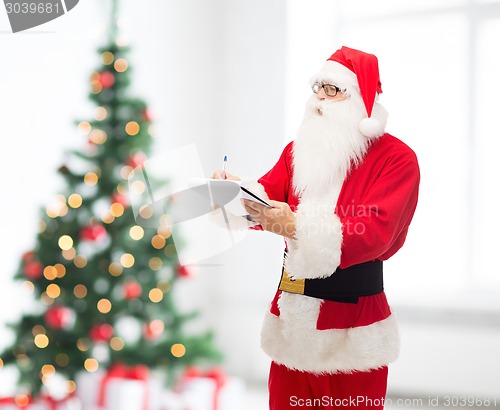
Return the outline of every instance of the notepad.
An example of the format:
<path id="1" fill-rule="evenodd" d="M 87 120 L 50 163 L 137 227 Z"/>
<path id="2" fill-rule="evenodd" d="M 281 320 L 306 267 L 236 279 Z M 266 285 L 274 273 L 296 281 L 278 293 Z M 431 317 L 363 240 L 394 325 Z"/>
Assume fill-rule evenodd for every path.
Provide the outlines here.
<path id="1" fill-rule="evenodd" d="M 241 216 L 245 216 L 248 214 L 241 202 L 242 198 L 250 200 L 261 204 L 272 209 L 272 206 L 265 200 L 261 198 L 255 193 L 251 191 L 244 185 L 244 181 L 240 181 L 216 179 L 197 179 L 192 179 L 188 182 L 192 187 L 206 185 L 208 188 L 208 193 L 210 197 L 210 201 L 215 207 L 224 207 L 226 211 L 230 212 L 235 215 Z"/>

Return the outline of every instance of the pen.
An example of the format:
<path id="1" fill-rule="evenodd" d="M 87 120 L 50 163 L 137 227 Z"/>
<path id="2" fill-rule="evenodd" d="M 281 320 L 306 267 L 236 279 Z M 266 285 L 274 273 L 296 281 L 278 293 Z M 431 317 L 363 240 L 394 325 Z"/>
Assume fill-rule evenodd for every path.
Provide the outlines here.
<path id="1" fill-rule="evenodd" d="M 227 160 L 227 156 L 228 155 L 224 156 L 223 165 L 222 171 L 223 179 L 226 179 L 226 168 Z"/>

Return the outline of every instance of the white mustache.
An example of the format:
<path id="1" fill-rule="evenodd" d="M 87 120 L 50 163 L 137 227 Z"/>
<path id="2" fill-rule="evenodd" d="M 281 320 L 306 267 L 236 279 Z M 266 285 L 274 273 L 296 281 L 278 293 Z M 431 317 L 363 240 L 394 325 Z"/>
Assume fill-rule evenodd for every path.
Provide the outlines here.
<path id="1" fill-rule="evenodd" d="M 341 104 L 348 100 L 341 100 L 337 101 L 333 100 L 318 100 L 314 95 L 306 104 L 308 109 L 313 113 L 321 116 L 330 111 L 335 109 L 336 104 Z"/>

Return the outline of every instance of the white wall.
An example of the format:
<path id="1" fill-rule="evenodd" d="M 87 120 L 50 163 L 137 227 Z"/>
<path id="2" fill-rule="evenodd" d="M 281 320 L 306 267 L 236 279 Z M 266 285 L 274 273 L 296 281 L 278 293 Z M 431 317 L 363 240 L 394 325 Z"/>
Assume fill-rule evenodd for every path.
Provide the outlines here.
<path id="1" fill-rule="evenodd" d="M 500 399 L 500 376 L 497 371 L 500 366 L 500 356 L 498 346 L 500 346 L 500 316 L 497 310 L 482 309 L 478 307 L 457 309 L 444 308 L 438 309 L 395 306 L 395 311 L 400 320 L 402 345 L 400 359 L 389 368 L 389 392 L 396 394 L 409 394 L 417 397 L 438 396 L 493 398 Z"/>

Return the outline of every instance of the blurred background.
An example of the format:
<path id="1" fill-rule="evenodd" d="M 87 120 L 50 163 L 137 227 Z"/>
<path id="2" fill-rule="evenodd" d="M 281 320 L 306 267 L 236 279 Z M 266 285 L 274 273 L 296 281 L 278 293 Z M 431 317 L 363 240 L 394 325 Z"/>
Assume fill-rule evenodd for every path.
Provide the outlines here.
<path id="1" fill-rule="evenodd" d="M 154 121 L 154 155 L 194 142 L 199 151 L 206 177 L 221 166 L 223 155 L 229 156 L 228 171 L 237 175 L 259 177 L 273 166 L 285 144 L 294 138 L 310 90 L 308 80 L 338 47 L 345 45 L 378 55 L 383 91 L 380 101 L 390 112 L 388 131 L 416 150 L 422 173 L 420 201 L 404 248 L 385 264 L 386 293 L 401 324 L 402 348 L 400 360 L 390 367 L 389 394 L 400 397 L 421 397 L 454 395 L 500 399 L 500 269 L 494 265 L 500 244 L 500 221 L 497 210 L 500 200 L 500 176 L 498 116 L 500 84 L 500 0 L 357 0 L 345 1 L 323 0 L 226 0 L 144 1 L 120 0 L 120 28 L 130 45 L 132 91 L 147 101 Z M 55 172 L 64 159 L 64 149 L 79 147 L 82 142 L 73 120 L 91 116 L 95 107 L 87 100 L 89 74 L 97 63 L 96 49 L 104 43 L 109 16 L 109 4 L 103 0 L 85 0 L 65 16 L 25 32 L 11 34 L 6 13 L 0 13 L 0 41 L 2 50 L 0 111 L 4 165 L 0 175 L 2 228 L 0 253 L 0 350 L 13 340 L 3 324 L 18 319 L 26 303 L 12 279 L 22 253 L 34 246 L 39 209 L 58 193 L 62 182 Z M 269 233 L 251 232 L 233 248 L 202 263 L 191 280 L 179 285 L 179 304 L 202 311 L 198 326 L 214 330 L 227 372 L 242 379 L 264 396 L 269 361 L 259 348 L 260 323 L 279 281 L 283 242 Z"/>

